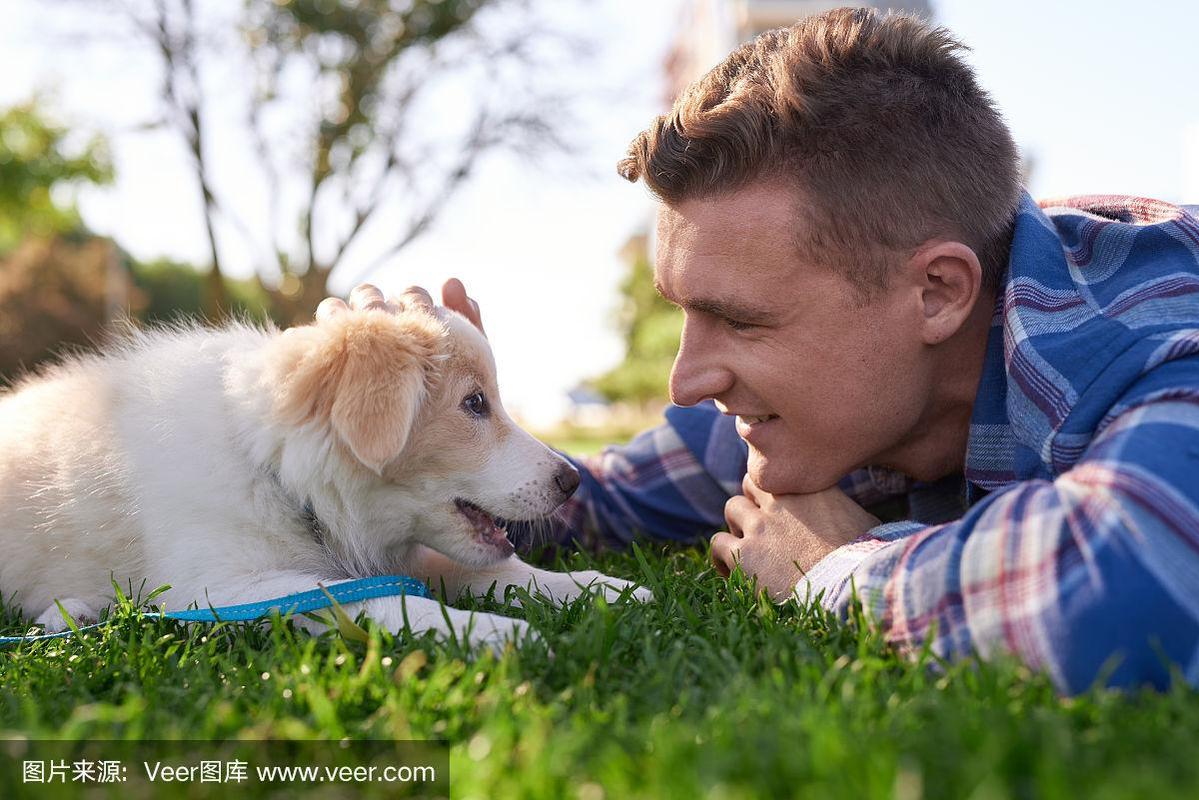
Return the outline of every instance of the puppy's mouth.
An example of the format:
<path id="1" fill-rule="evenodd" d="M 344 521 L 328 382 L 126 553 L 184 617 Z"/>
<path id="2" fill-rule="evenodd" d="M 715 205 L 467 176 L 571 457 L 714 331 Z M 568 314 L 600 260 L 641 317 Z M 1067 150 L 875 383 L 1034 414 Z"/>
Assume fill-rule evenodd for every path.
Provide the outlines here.
<path id="1" fill-rule="evenodd" d="M 513 553 L 515 549 L 508 537 L 506 532 L 497 521 L 495 517 L 476 505 L 460 498 L 456 498 L 454 502 L 458 510 L 467 520 L 482 543 L 496 549 L 505 557 Z"/>

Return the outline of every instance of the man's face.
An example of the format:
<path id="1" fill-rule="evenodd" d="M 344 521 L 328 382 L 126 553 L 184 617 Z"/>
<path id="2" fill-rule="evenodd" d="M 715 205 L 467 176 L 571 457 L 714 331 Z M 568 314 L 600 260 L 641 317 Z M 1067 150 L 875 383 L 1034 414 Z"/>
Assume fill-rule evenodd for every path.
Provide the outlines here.
<path id="1" fill-rule="evenodd" d="M 655 281 L 663 297 L 685 309 L 683 337 L 670 380 L 671 400 L 689 406 L 712 397 L 723 412 L 737 415 L 737 431 L 749 445 L 749 475 L 760 488 L 773 493 L 809 493 L 827 488 L 853 469 L 870 464 L 894 466 L 928 405 L 926 357 L 918 329 L 922 311 L 918 293 L 905 290 L 900 280 L 865 305 L 852 285 L 828 268 L 804 261 L 796 245 L 796 233 L 804 218 L 792 190 L 757 184 L 733 194 L 660 208 Z"/>

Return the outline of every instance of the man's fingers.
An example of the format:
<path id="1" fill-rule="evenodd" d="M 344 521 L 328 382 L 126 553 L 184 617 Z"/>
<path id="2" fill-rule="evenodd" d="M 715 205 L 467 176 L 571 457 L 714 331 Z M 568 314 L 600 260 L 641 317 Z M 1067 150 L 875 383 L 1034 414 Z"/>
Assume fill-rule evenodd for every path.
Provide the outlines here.
<path id="1" fill-rule="evenodd" d="M 465 288 L 461 281 L 456 278 L 451 278 L 442 285 L 442 298 L 444 306 L 463 315 L 480 331 L 485 333 L 478 304 L 467 295 Z"/>
<path id="2" fill-rule="evenodd" d="M 760 512 L 759 508 L 749 499 L 741 495 L 731 497 L 726 503 L 724 510 L 726 522 L 728 523 L 730 533 L 737 538 L 743 537 L 752 517 Z"/>
<path id="3" fill-rule="evenodd" d="M 743 494 L 758 506 L 761 507 L 767 498 L 768 494 L 758 487 L 751 479 L 747 472 L 742 481 Z"/>
<path id="4" fill-rule="evenodd" d="M 333 297 L 327 298 L 319 304 L 316 313 L 316 320 L 321 321 L 350 310 L 355 311 L 379 310 L 395 314 L 407 309 L 420 309 L 432 313 L 434 309 L 432 297 L 426 290 L 418 286 L 411 286 L 398 296 L 385 297 L 379 288 L 371 284 L 364 284 L 357 285 L 351 292 L 348 303 Z"/>
<path id="5" fill-rule="evenodd" d="M 317 323 L 326 320 L 340 313 L 343 313 L 349 310 L 345 302 L 339 298 L 335 297 L 328 297 L 319 304 L 315 312 L 315 318 Z"/>
<path id="6" fill-rule="evenodd" d="M 718 532 L 712 536 L 710 541 L 712 562 L 717 571 L 724 577 L 728 577 L 735 566 L 742 540 L 728 532 Z"/>
<path id="7" fill-rule="evenodd" d="M 433 308 L 433 301 L 431 295 L 423 288 L 419 286 L 409 286 L 398 298 L 399 303 L 404 307 L 421 307 L 431 311 Z"/>
<path id="8" fill-rule="evenodd" d="M 441 290 L 443 305 L 464 315 L 471 310 L 469 298 L 462 282 L 456 278 L 450 278 L 444 282 Z"/>
<path id="9" fill-rule="evenodd" d="M 360 284 L 352 290 L 349 300 L 349 305 L 353 310 L 358 311 L 373 309 L 386 310 L 387 304 L 383 294 L 378 288 L 370 284 Z"/>

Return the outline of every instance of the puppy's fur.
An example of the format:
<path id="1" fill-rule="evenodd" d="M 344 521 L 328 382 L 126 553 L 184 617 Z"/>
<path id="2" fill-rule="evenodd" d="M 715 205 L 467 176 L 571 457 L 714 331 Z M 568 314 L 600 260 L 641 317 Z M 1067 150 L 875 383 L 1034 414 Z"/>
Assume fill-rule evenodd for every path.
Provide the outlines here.
<path id="1" fill-rule="evenodd" d="M 169 608 L 243 603 L 301 591 L 355 577 L 395 573 L 415 575 L 450 594 L 522 585 L 564 602 L 592 583 L 612 597 L 630 584 L 595 573 L 551 573 L 522 563 L 491 517 L 525 521 L 549 515 L 577 487 L 578 475 L 566 461 L 513 424 L 499 401 L 491 352 L 483 336 L 456 313 L 417 307 L 393 314 L 382 310 L 343 312 L 312 325 L 280 332 L 241 325 L 131 333 L 127 342 L 102 356 L 78 358 L 22 382 L 0 397 L 0 588 L 51 631 L 65 626 L 56 599 L 77 619 L 93 618 L 111 598 L 111 578 L 121 585 L 172 586 L 160 599 Z M 525 631 L 525 622 L 497 615 L 465 613 L 425 598 L 380 598 L 351 606 L 391 629 L 438 630 L 494 646 Z"/>

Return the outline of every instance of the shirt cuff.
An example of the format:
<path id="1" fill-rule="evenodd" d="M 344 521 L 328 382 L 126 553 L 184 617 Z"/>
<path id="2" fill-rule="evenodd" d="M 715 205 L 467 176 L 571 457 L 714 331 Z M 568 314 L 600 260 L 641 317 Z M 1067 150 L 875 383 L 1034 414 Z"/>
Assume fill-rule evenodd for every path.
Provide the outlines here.
<path id="1" fill-rule="evenodd" d="M 868 556 L 898 540 L 922 531 L 928 526 L 912 521 L 900 521 L 877 526 L 859 538 L 831 552 L 813 566 L 796 584 L 795 595 L 800 601 L 817 600 L 825 608 L 834 609 L 847 590 L 850 578 L 854 572 Z"/>

